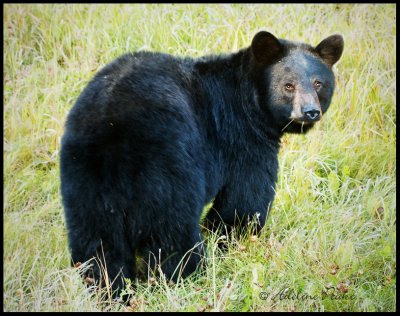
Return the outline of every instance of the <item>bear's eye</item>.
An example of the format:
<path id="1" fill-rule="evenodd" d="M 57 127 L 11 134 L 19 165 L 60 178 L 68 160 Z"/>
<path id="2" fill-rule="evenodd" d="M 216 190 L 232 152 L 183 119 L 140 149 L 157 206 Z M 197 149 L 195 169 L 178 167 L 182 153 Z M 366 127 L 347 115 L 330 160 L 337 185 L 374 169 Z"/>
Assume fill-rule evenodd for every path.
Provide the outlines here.
<path id="1" fill-rule="evenodd" d="M 314 87 L 317 88 L 321 88 L 322 86 L 322 82 L 321 82 L 317 80 L 314 82 Z"/>
<path id="2" fill-rule="evenodd" d="M 290 91 L 294 91 L 295 88 L 293 84 L 289 83 L 286 83 L 285 86 L 285 90 Z"/>

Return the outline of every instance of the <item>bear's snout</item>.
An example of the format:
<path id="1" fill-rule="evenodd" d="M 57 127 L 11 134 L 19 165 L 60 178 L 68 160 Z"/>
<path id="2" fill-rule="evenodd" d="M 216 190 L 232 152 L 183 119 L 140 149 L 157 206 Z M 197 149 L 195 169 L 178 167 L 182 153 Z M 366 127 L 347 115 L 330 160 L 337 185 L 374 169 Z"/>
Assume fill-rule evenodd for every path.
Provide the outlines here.
<path id="1" fill-rule="evenodd" d="M 304 116 L 304 119 L 310 122 L 312 122 L 319 121 L 321 117 L 321 113 L 320 108 L 316 105 L 310 104 L 312 105 L 307 105 L 303 107 L 302 108 L 302 112 Z"/>

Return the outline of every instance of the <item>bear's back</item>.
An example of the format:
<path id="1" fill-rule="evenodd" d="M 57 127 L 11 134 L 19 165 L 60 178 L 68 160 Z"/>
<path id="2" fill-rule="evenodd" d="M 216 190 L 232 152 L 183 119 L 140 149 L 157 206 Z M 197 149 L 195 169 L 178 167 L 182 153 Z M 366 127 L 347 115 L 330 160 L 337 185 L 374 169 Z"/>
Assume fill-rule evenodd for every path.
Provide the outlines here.
<path id="1" fill-rule="evenodd" d="M 111 132 L 126 130 L 133 128 L 136 130 L 145 129 L 150 132 L 153 125 L 172 127 L 180 122 L 189 121 L 193 114 L 191 105 L 192 83 L 191 60 L 179 58 L 168 54 L 149 52 L 138 52 L 126 54 L 109 63 L 99 71 L 89 83 L 77 100 L 68 117 L 66 127 L 68 134 L 76 134 L 78 137 L 96 139 L 109 136 Z"/>

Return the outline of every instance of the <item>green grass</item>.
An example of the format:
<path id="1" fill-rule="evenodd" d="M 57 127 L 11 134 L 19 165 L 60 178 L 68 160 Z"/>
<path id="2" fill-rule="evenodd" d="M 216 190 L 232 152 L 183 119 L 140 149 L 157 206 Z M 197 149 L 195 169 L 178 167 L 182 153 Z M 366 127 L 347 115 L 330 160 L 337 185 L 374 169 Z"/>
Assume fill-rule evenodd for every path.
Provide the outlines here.
<path id="1" fill-rule="evenodd" d="M 280 167 L 276 199 L 262 235 L 256 241 L 246 237 L 239 240 L 228 240 L 228 249 L 225 253 L 216 249 L 216 236 L 207 236 L 208 266 L 203 272 L 172 285 L 164 280 L 138 283 L 135 297 L 129 310 L 146 311 L 394 311 L 396 303 L 396 200 L 395 196 L 396 186 L 396 102 L 396 9 L 394 4 L 298 5 L 156 5 L 142 4 L 120 5 L 56 5 L 4 4 L 4 71 L 3 75 L 4 97 L 4 255 L 4 311 L 116 311 L 127 309 L 119 303 L 101 303 L 98 296 L 89 294 L 74 268 L 70 267 L 65 225 L 60 197 L 59 164 L 60 141 L 66 116 L 82 89 L 98 69 L 114 58 L 128 51 L 145 49 L 192 56 L 233 51 L 249 45 L 257 30 L 266 29 L 280 37 L 316 44 L 328 35 L 341 32 L 345 39 L 345 50 L 341 60 L 336 67 L 337 89 L 328 113 L 315 129 L 305 136 L 288 135 L 284 137 L 280 155 Z"/>

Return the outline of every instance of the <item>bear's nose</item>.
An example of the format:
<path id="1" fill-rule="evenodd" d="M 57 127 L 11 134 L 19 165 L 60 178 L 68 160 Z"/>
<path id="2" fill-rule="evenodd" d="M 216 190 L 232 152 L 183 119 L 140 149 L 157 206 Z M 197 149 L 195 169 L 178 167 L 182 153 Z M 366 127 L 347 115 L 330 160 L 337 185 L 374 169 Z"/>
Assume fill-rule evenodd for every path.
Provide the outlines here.
<path id="1" fill-rule="evenodd" d="M 303 109 L 303 113 L 306 118 L 310 121 L 316 121 L 320 119 L 320 112 L 319 108 L 318 108 L 314 106 L 305 106 Z"/>

